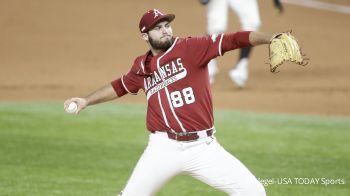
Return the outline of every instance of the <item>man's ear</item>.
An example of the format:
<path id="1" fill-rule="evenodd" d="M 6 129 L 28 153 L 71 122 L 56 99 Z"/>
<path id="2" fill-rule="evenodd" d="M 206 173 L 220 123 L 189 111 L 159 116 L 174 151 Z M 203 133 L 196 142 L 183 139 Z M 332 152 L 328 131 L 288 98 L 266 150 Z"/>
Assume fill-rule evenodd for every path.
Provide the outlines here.
<path id="1" fill-rule="evenodd" d="M 149 37 L 147 33 L 143 33 L 142 32 L 141 37 L 143 40 L 148 42 L 149 41 Z"/>

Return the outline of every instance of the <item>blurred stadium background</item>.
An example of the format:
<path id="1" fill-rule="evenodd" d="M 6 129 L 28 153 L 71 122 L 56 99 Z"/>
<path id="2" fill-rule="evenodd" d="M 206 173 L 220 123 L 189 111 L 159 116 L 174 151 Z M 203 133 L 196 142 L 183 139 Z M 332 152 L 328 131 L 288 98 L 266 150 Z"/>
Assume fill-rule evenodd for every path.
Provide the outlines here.
<path id="1" fill-rule="evenodd" d="M 0 195 L 115 195 L 124 185 L 131 171 L 147 142 L 144 117 L 145 98 L 141 92 L 136 96 L 128 95 L 113 103 L 92 108 L 78 117 L 67 116 L 62 109 L 63 100 L 72 96 L 83 96 L 128 71 L 135 57 L 148 49 L 139 37 L 138 25 L 139 19 L 146 10 L 155 8 L 176 14 L 176 18 L 172 25 L 175 35 L 182 36 L 204 35 L 206 31 L 206 10 L 195 0 L 152 0 L 148 1 L 90 0 L 0 0 Z M 296 177 L 314 177 L 341 178 L 347 180 L 346 185 L 320 186 L 273 185 L 267 188 L 268 195 L 350 195 L 349 179 L 350 79 L 349 31 L 350 25 L 350 0 L 284 0 L 285 12 L 279 16 L 270 0 L 260 0 L 259 4 L 262 21 L 261 32 L 278 32 L 292 29 L 311 61 L 307 67 L 300 67 L 290 63 L 283 66 L 279 74 L 270 74 L 268 64 L 268 51 L 265 45 L 255 48 L 251 56 L 250 75 L 247 88 L 239 90 L 230 81 L 226 73 L 235 63 L 238 52 L 230 52 L 219 58 L 220 72 L 213 87 L 214 105 L 216 109 L 216 123 L 219 130 L 217 136 L 224 146 L 244 162 L 261 178 Z M 159 195 L 223 195 L 209 187 L 181 175 L 162 189 Z M 231 11 L 228 32 L 237 31 L 239 26 L 236 16 Z M 306 3 L 320 5 L 318 9 L 300 5 Z M 125 124 L 136 119 L 134 124 Z"/>

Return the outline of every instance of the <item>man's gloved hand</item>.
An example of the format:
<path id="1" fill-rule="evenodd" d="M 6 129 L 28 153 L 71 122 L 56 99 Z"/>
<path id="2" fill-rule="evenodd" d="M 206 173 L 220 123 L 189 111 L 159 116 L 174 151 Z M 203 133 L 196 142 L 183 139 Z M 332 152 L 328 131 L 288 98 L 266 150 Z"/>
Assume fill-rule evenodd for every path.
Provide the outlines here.
<path id="1" fill-rule="evenodd" d="M 286 61 L 294 62 L 295 63 L 299 65 L 305 66 L 308 62 L 305 61 L 310 59 L 304 57 L 306 56 L 302 53 L 298 43 L 294 36 L 291 35 L 291 32 L 287 32 L 285 33 L 279 33 L 274 36 L 271 40 L 271 42 L 269 46 L 269 50 L 270 68 L 271 72 L 276 72 L 276 69 Z"/>

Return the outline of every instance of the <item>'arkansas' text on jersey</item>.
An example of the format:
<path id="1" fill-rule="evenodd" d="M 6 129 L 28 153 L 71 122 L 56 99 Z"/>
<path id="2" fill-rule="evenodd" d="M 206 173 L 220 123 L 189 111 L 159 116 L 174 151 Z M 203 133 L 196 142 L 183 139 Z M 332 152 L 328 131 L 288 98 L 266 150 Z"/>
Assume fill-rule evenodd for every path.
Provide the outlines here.
<path id="1" fill-rule="evenodd" d="M 152 74 L 152 75 L 144 79 L 144 84 L 145 92 L 147 92 L 147 99 L 149 99 L 151 95 L 152 95 L 160 90 L 173 83 L 183 78 L 187 75 L 187 71 L 185 67 L 183 66 L 181 58 L 176 58 L 176 59 L 164 65 L 159 66 L 156 71 L 155 69 Z"/>

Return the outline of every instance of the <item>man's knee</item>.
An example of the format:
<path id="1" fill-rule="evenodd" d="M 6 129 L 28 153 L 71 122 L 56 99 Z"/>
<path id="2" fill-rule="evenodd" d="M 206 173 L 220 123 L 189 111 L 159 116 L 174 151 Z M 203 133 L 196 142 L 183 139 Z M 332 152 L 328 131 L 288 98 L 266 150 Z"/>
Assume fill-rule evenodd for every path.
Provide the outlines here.
<path id="1" fill-rule="evenodd" d="M 208 34 L 212 35 L 210 34 L 217 34 L 222 33 L 226 31 L 227 25 L 225 21 L 221 20 L 212 20 L 210 21 L 209 21 L 207 29 L 208 33 Z"/>
<path id="2" fill-rule="evenodd" d="M 242 30 L 249 31 L 258 31 L 259 27 L 260 29 L 261 23 L 259 19 L 250 19 L 252 20 L 247 20 L 242 23 Z"/>

